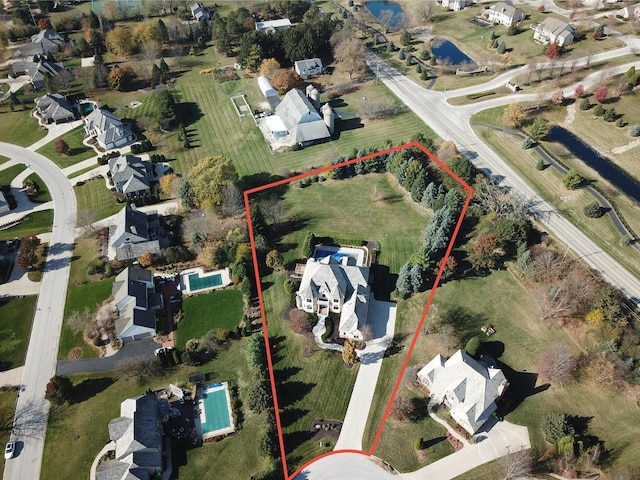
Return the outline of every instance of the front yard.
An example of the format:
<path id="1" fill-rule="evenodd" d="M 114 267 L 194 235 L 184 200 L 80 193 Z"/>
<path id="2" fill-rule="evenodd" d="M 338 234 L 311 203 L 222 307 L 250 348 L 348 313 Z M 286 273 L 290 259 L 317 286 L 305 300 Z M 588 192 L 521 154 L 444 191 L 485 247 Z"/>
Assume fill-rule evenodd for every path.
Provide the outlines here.
<path id="1" fill-rule="evenodd" d="M 0 336 L 3 340 L 0 344 L 0 370 L 3 371 L 22 366 L 24 363 L 31 333 L 31 329 L 38 296 L 25 296 L 0 303 L 0 317 L 2 321 L 0 324 Z"/>
<path id="2" fill-rule="evenodd" d="M 37 152 L 45 156 L 54 162 L 61 169 L 65 168 L 97 155 L 93 149 L 83 144 L 85 137 L 83 126 L 82 125 L 57 138 L 62 138 L 69 145 L 69 150 L 67 154 L 61 154 L 57 152 L 55 146 L 57 139 L 41 147 Z"/>

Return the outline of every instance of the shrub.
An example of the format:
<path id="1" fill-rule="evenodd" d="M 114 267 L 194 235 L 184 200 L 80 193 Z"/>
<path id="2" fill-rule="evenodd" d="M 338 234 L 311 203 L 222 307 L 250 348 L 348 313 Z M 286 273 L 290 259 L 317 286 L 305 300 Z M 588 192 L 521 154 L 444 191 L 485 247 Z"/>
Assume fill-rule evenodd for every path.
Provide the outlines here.
<path id="1" fill-rule="evenodd" d="M 603 108 L 601 104 L 597 104 L 594 110 L 594 114 L 597 116 L 601 116 L 605 113 L 605 109 Z"/>
<path id="2" fill-rule="evenodd" d="M 546 167 L 547 166 L 543 159 L 539 159 L 536 164 L 536 169 L 540 171 L 544 170 Z"/>
<path id="3" fill-rule="evenodd" d="M 400 48 L 397 55 L 399 60 L 404 60 L 406 56 L 405 53 L 404 48 Z"/>
<path id="4" fill-rule="evenodd" d="M 599 202 L 595 201 L 591 202 L 584 206 L 583 211 L 586 216 L 592 218 L 598 218 L 604 215 L 604 211 Z"/>
<path id="5" fill-rule="evenodd" d="M 585 111 L 590 109 L 592 105 L 591 104 L 588 98 L 584 98 L 579 105 L 581 110 L 585 110 Z"/>
<path id="6" fill-rule="evenodd" d="M 528 136 L 527 136 L 522 140 L 522 144 L 521 144 L 523 149 L 527 149 L 531 148 L 535 145 L 535 141 Z"/>
<path id="7" fill-rule="evenodd" d="M 426 49 L 422 49 L 419 55 L 420 59 L 425 60 L 429 60 L 430 56 L 431 56 L 430 52 Z"/>
<path id="8" fill-rule="evenodd" d="M 615 125 L 620 128 L 625 127 L 626 125 L 626 123 L 622 117 L 616 120 Z"/>
<path id="9" fill-rule="evenodd" d="M 422 450 L 423 446 L 423 438 L 421 437 L 419 437 L 415 439 L 414 444 L 414 449 L 417 450 Z"/>
<path id="10" fill-rule="evenodd" d="M 475 357 L 478 352 L 479 349 L 481 344 L 480 339 L 477 337 L 473 337 L 466 343 L 465 348 L 466 353 L 473 357 Z"/>
<path id="11" fill-rule="evenodd" d="M 507 48 L 505 43 L 504 41 L 500 43 L 497 49 L 497 52 L 502 55 L 503 54 L 506 52 Z"/>
<path id="12" fill-rule="evenodd" d="M 632 137 L 639 137 L 640 135 L 640 125 L 635 125 L 631 127 L 629 132 Z"/>
<path id="13" fill-rule="evenodd" d="M 571 190 L 579 188 L 584 183 L 585 179 L 577 170 L 571 168 L 563 178 L 563 183 L 565 187 Z"/>
<path id="14" fill-rule="evenodd" d="M 606 122 L 612 122 L 616 120 L 617 115 L 615 111 L 615 108 L 612 107 L 612 108 L 605 110 L 604 116 L 603 117 Z"/>
<path id="15" fill-rule="evenodd" d="M 420 73 L 422 73 L 422 68 L 420 63 L 418 63 L 416 67 L 416 73 L 422 74 Z"/>

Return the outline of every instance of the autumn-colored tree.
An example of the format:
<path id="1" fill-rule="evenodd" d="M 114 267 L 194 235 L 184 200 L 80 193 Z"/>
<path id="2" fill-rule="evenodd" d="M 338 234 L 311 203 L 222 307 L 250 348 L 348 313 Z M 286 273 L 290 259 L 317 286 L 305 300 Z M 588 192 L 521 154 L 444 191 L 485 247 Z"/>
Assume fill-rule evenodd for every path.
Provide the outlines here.
<path id="1" fill-rule="evenodd" d="M 131 85 L 134 79 L 137 78 L 137 75 L 133 69 L 128 65 L 123 66 L 125 67 L 115 67 L 109 72 L 108 79 L 109 86 L 113 89 L 119 91 L 124 91 L 128 89 Z"/>
<path id="2" fill-rule="evenodd" d="M 283 266 L 283 256 L 278 250 L 274 249 L 267 253 L 266 260 L 266 265 L 270 268 L 276 270 L 280 270 Z"/>
<path id="3" fill-rule="evenodd" d="M 562 90 L 558 89 L 553 93 L 552 98 L 552 103 L 556 105 L 560 105 L 564 102 L 564 98 Z"/>
<path id="4" fill-rule="evenodd" d="M 468 252 L 469 260 L 473 268 L 477 270 L 491 269 L 496 267 L 499 258 L 499 254 L 497 250 L 499 239 L 497 233 L 491 233 L 487 234 L 482 234 L 478 236 L 474 244 L 469 248 Z"/>
<path id="5" fill-rule="evenodd" d="M 578 357 L 574 354 L 566 343 L 556 343 L 545 348 L 540 352 L 539 359 L 539 373 L 543 379 L 550 382 L 562 385 L 567 383 L 573 379 L 578 365 Z"/>
<path id="6" fill-rule="evenodd" d="M 37 25 L 39 29 L 40 30 L 44 30 L 52 28 L 52 25 L 49 19 L 43 18 L 42 18 L 38 20 Z"/>
<path id="7" fill-rule="evenodd" d="M 149 21 L 141 23 L 136 24 L 133 30 L 132 34 L 134 41 L 137 45 L 141 45 L 145 42 L 152 40 L 157 42 L 161 42 L 162 40 L 161 34 L 156 21 L 149 20 Z"/>
<path id="8" fill-rule="evenodd" d="M 348 74 L 350 81 L 354 75 L 358 75 L 365 71 L 366 67 L 366 50 L 363 41 L 357 38 L 352 38 L 343 41 L 334 48 L 334 56 L 336 60 L 338 69 Z"/>
<path id="9" fill-rule="evenodd" d="M 597 308 L 591 310 L 586 314 L 585 319 L 587 322 L 595 326 L 601 325 L 605 321 L 605 317 L 604 313 L 602 309 Z"/>
<path id="10" fill-rule="evenodd" d="M 455 144 L 452 140 L 445 140 L 440 146 L 437 153 L 437 157 L 442 161 L 446 161 L 452 158 L 460 156 L 460 153 Z"/>
<path id="11" fill-rule="evenodd" d="M 356 344 L 353 340 L 349 339 L 344 344 L 342 354 L 342 358 L 345 363 L 350 366 L 355 364 L 359 360 L 355 348 Z"/>
<path id="12" fill-rule="evenodd" d="M 154 263 L 154 259 L 153 255 L 149 252 L 145 252 L 140 256 L 137 259 L 139 263 L 142 268 L 147 268 L 151 267 Z"/>
<path id="13" fill-rule="evenodd" d="M 539 5 L 537 8 L 537 10 L 541 13 L 543 13 L 545 10 L 545 6 L 543 5 Z"/>
<path id="14" fill-rule="evenodd" d="M 594 99 L 601 104 L 605 102 L 608 96 L 608 90 L 606 86 L 601 86 L 595 91 L 594 95 Z"/>
<path id="15" fill-rule="evenodd" d="M 518 103 L 512 103 L 507 106 L 504 112 L 503 117 L 503 122 L 506 128 L 518 128 L 522 123 L 526 117 L 526 114 L 522 105 Z"/>
<path id="16" fill-rule="evenodd" d="M 588 271 L 580 265 L 573 263 L 568 268 L 565 262 L 560 263 L 565 267 L 560 269 L 555 279 L 541 283 L 531 291 L 533 300 L 540 308 L 542 320 L 579 315 L 584 315 L 596 297 L 598 289 L 596 282 Z"/>
<path id="17" fill-rule="evenodd" d="M 258 73 L 262 76 L 269 77 L 277 70 L 281 68 L 280 63 L 274 58 L 263 59 Z"/>
<path id="18" fill-rule="evenodd" d="M 62 375 L 56 375 L 50 379 L 50 380 L 46 386 L 45 397 L 48 400 L 57 405 L 61 405 L 70 401 L 71 396 L 73 392 L 73 385 L 69 377 Z"/>
<path id="19" fill-rule="evenodd" d="M 582 98 L 582 97 L 584 94 L 584 88 L 581 83 L 580 85 L 577 86 L 574 92 L 574 96 L 577 98 Z"/>
<path id="20" fill-rule="evenodd" d="M 223 188 L 227 185 L 238 181 L 238 175 L 231 160 L 222 156 L 216 156 L 214 157 L 209 157 L 199 161 L 191 170 L 189 174 L 189 182 L 196 201 L 201 206 L 209 208 L 216 208 L 221 205 Z"/>
<path id="21" fill-rule="evenodd" d="M 121 26 L 117 26 L 106 34 L 106 45 L 109 51 L 113 53 L 114 55 L 123 57 L 126 59 L 128 55 L 132 53 L 134 48 L 134 39 L 129 29 Z"/>
<path id="22" fill-rule="evenodd" d="M 175 189 L 179 178 L 176 174 L 172 173 L 170 174 L 166 174 L 160 178 L 159 182 L 162 192 L 166 195 L 174 196 L 175 194 L 174 188 Z"/>
<path id="23" fill-rule="evenodd" d="M 39 238 L 35 235 L 30 237 L 22 237 L 20 245 L 17 260 L 19 266 L 25 269 L 31 269 L 38 263 L 38 248 L 41 242 Z"/>
<path id="24" fill-rule="evenodd" d="M 304 83 L 300 76 L 294 71 L 290 69 L 281 69 L 283 68 L 275 70 L 272 74 L 271 79 L 272 86 L 277 89 L 283 93 L 288 91 L 294 88 L 304 88 Z"/>
<path id="25" fill-rule="evenodd" d="M 550 59 L 555 59 L 559 58 L 562 52 L 562 48 L 556 43 L 555 42 L 549 44 L 545 51 L 545 55 Z"/>
<path id="26" fill-rule="evenodd" d="M 55 151 L 60 154 L 66 155 L 69 151 L 69 146 L 67 142 L 62 138 L 58 138 L 55 143 Z"/>

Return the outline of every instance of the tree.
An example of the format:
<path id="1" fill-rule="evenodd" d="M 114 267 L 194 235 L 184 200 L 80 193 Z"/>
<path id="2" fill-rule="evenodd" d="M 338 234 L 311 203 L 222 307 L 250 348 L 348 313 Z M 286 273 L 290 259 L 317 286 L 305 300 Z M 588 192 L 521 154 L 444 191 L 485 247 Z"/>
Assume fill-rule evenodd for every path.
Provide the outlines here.
<path id="1" fill-rule="evenodd" d="M 582 186 L 585 182 L 585 178 L 575 169 L 570 169 L 564 176 L 562 181 L 564 185 L 567 189 L 574 190 Z"/>
<path id="2" fill-rule="evenodd" d="M 433 0 L 426 0 L 428 1 L 419 2 L 416 7 L 416 12 L 421 22 L 422 23 L 426 24 L 430 22 L 435 12 L 437 11 L 438 7 L 437 3 Z"/>
<path id="3" fill-rule="evenodd" d="M 282 255 L 279 251 L 274 249 L 269 252 L 266 257 L 266 263 L 267 267 L 271 268 L 278 271 L 282 269 L 284 260 Z"/>
<path id="4" fill-rule="evenodd" d="M 511 128 L 518 128 L 522 123 L 526 117 L 526 114 L 522 105 L 518 103 L 512 103 L 507 106 L 504 112 L 503 117 L 503 122 L 506 127 Z"/>
<path id="5" fill-rule="evenodd" d="M 311 332 L 312 327 L 309 314 L 303 310 L 295 308 L 291 310 L 289 314 L 290 323 L 292 331 L 299 334 L 302 334 Z"/>
<path id="6" fill-rule="evenodd" d="M 342 353 L 342 358 L 345 363 L 350 366 L 354 365 L 358 361 L 358 357 L 355 348 L 356 345 L 354 341 L 350 339 L 345 341 Z"/>
<path id="7" fill-rule="evenodd" d="M 580 106 L 580 109 L 585 111 L 590 109 L 592 105 L 587 97 L 585 97 L 580 103 L 579 108 Z"/>
<path id="8" fill-rule="evenodd" d="M 548 120 L 543 117 L 536 117 L 533 123 L 530 128 L 529 132 L 530 136 L 533 140 L 538 141 L 545 137 L 549 132 L 550 128 L 548 122 Z"/>
<path id="9" fill-rule="evenodd" d="M 540 352 L 539 359 L 539 374 L 547 381 L 561 385 L 568 383 L 573 379 L 578 365 L 578 357 L 574 354 L 566 343 L 557 343 L 547 347 Z"/>
<path id="10" fill-rule="evenodd" d="M 599 40 L 605 37 L 605 34 L 604 25 L 600 24 L 594 31 L 592 36 L 594 40 Z"/>
<path id="11" fill-rule="evenodd" d="M 62 138 L 58 138 L 55 143 L 55 151 L 60 154 L 66 155 L 69 151 L 69 146 L 67 142 Z"/>
<path id="12" fill-rule="evenodd" d="M 546 47 L 545 54 L 549 59 L 555 59 L 559 58 L 562 53 L 562 47 L 561 47 L 556 43 L 551 43 Z"/>
<path id="13" fill-rule="evenodd" d="M 406 47 L 410 47 L 412 43 L 413 39 L 413 36 L 410 31 L 406 30 L 404 30 L 401 35 L 400 40 L 402 45 Z"/>
<path id="14" fill-rule="evenodd" d="M 606 86 L 601 86 L 595 91 L 594 95 L 594 99 L 601 104 L 605 102 L 608 96 L 608 90 Z"/>
<path id="15" fill-rule="evenodd" d="M 239 177 L 231 160 L 222 156 L 216 156 L 214 157 L 209 157 L 199 161 L 195 166 L 191 168 L 189 175 L 189 181 L 196 203 L 202 206 L 210 208 L 220 207 L 222 200 L 222 196 L 223 188 L 227 185 L 236 182 Z"/>
<path id="16" fill-rule="evenodd" d="M 196 203 L 195 195 L 189 181 L 183 180 L 178 189 L 178 195 L 184 208 L 191 209 L 195 207 Z"/>
<path id="17" fill-rule="evenodd" d="M 236 185 L 230 183 L 223 187 L 222 196 L 222 212 L 224 216 L 231 217 L 236 217 L 241 215 L 245 211 L 245 207 L 242 194 Z"/>
<path id="18" fill-rule="evenodd" d="M 286 92 L 294 88 L 303 88 L 304 83 L 298 73 L 290 69 L 278 69 L 273 72 L 271 77 L 271 81 L 272 85 L 282 93 Z"/>
<path id="19" fill-rule="evenodd" d="M 177 106 L 173 94 L 168 90 L 164 90 L 159 94 L 157 96 L 157 105 L 159 114 L 158 117 L 158 122 L 161 129 L 166 130 L 175 128 L 178 122 L 177 112 Z"/>
<path id="20" fill-rule="evenodd" d="M 597 294 L 597 285 L 589 272 L 579 265 L 574 263 L 569 268 L 564 260 L 556 258 L 555 263 L 544 276 L 548 279 L 532 290 L 533 300 L 540 308 L 542 321 L 560 317 L 567 317 L 575 315 L 584 315 L 589 309 Z M 535 261 L 530 263 L 530 269 L 538 269 Z"/>
<path id="21" fill-rule="evenodd" d="M 35 235 L 30 237 L 23 237 L 20 242 L 20 246 L 17 261 L 19 266 L 30 271 L 37 263 L 39 258 L 38 253 L 38 248 L 41 242 L 39 238 Z"/>
<path id="22" fill-rule="evenodd" d="M 45 397 L 48 400 L 57 405 L 61 405 L 70 402 L 73 391 L 73 385 L 69 377 L 62 375 L 56 375 L 50 379 L 50 380 L 46 386 Z"/>
<path id="23" fill-rule="evenodd" d="M 145 21 L 147 22 L 137 23 L 135 26 L 132 33 L 130 33 L 133 37 L 134 44 L 141 45 L 148 41 L 161 42 L 162 38 L 158 27 L 158 23 L 153 21 Z"/>
<path id="24" fill-rule="evenodd" d="M 522 450 L 502 457 L 498 461 L 498 468 L 504 480 L 514 480 L 520 478 L 527 478 L 533 469 L 533 463 L 529 453 L 527 450 Z M 543 4 L 539 8 L 544 8 Z"/>
<path id="25" fill-rule="evenodd" d="M 558 89 L 553 94 L 551 99 L 553 104 L 558 105 L 562 105 L 564 98 L 562 90 Z"/>
<path id="26" fill-rule="evenodd" d="M 569 418 L 566 414 L 551 414 L 544 417 L 541 422 L 540 427 L 547 441 L 551 444 L 557 444 L 559 439 L 568 435 L 574 436 L 575 432 L 574 428 L 571 424 Z"/>
<path id="27" fill-rule="evenodd" d="M 591 202 L 584 206 L 583 212 L 587 217 L 594 218 L 598 218 L 604 215 L 604 211 L 602 207 L 598 201 L 593 201 L 595 202 Z"/>
<path id="28" fill-rule="evenodd" d="M 460 153 L 455 144 L 452 140 L 447 140 L 441 143 L 439 150 L 438 148 L 437 156 L 440 160 L 445 162 L 450 159 L 456 157 L 460 156 Z"/>
<path id="29" fill-rule="evenodd" d="M 176 195 L 176 190 L 177 182 L 179 177 L 175 173 L 170 173 L 162 176 L 159 181 L 160 187 L 163 193 L 168 196 L 172 196 L 172 197 Z"/>
<path id="30" fill-rule="evenodd" d="M 502 55 L 506 53 L 507 49 L 506 45 L 504 41 L 501 41 L 497 49 L 497 52 Z"/>
<path id="31" fill-rule="evenodd" d="M 616 120 L 617 116 L 617 114 L 614 107 L 605 110 L 603 118 L 606 122 L 612 122 Z"/>
<path id="32" fill-rule="evenodd" d="M 154 259 L 153 256 L 150 252 L 146 252 L 137 258 L 137 259 L 139 263 L 142 268 L 147 268 L 151 267 L 154 263 Z"/>
<path id="33" fill-rule="evenodd" d="M 128 64 L 123 67 L 115 67 L 109 72 L 108 79 L 109 86 L 113 89 L 119 91 L 125 91 L 130 88 L 133 81 L 137 76 L 134 70 Z"/>
<path id="34" fill-rule="evenodd" d="M 490 233 L 488 234 L 482 234 L 478 235 L 474 244 L 468 249 L 468 259 L 474 269 L 479 270 L 493 269 L 497 266 L 499 255 L 497 250 L 498 244 L 498 237 L 496 233 Z"/>
<path id="35" fill-rule="evenodd" d="M 247 394 L 247 407 L 252 411 L 256 413 L 261 413 L 272 406 L 271 389 L 269 380 L 265 379 L 257 380 L 253 385 L 251 385 Z"/>
<path id="36" fill-rule="evenodd" d="M 121 26 L 117 26 L 106 34 L 106 43 L 108 50 L 117 56 L 121 56 L 126 59 L 128 55 L 132 53 L 134 48 L 134 41 L 130 31 L 126 28 Z"/>
<path id="37" fill-rule="evenodd" d="M 355 38 L 351 38 L 340 43 L 334 50 L 334 55 L 338 69 L 348 74 L 350 80 L 353 78 L 354 74 L 360 74 L 366 70 L 366 49 L 362 40 Z"/>
<path id="38" fill-rule="evenodd" d="M 258 73 L 262 76 L 269 77 L 277 70 L 281 68 L 280 63 L 274 58 L 263 59 Z"/>
<path id="39" fill-rule="evenodd" d="M 574 92 L 574 96 L 577 98 L 582 98 L 582 97 L 584 94 L 584 88 L 581 83 L 580 85 L 577 86 Z"/>

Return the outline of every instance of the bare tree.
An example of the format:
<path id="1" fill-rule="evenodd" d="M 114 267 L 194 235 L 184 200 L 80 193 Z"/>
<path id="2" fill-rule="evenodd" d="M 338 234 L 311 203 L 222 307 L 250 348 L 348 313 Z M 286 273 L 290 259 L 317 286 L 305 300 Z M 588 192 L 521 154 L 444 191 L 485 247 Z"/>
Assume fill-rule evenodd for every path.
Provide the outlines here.
<path id="1" fill-rule="evenodd" d="M 78 311 L 73 311 L 69 316 L 66 321 L 66 323 L 73 332 L 77 334 L 82 334 L 86 331 L 88 327 L 95 323 L 95 318 L 88 306 L 82 310 Z"/>
<path id="2" fill-rule="evenodd" d="M 78 210 L 76 218 L 76 225 L 71 227 L 78 228 L 82 230 L 83 235 L 91 236 L 96 234 L 98 230 L 94 224 L 99 220 L 97 213 L 93 210 L 82 208 Z"/>
<path id="3" fill-rule="evenodd" d="M 387 34 L 391 25 L 394 21 L 395 16 L 393 10 L 384 10 L 381 11 L 377 17 L 378 21 L 383 28 L 383 34 Z"/>
<path id="4" fill-rule="evenodd" d="M 141 53 L 142 61 L 144 72 L 143 72 L 145 77 L 150 77 L 152 68 L 155 61 L 160 56 L 162 48 L 161 44 L 155 40 L 147 40 L 142 43 L 141 48 Z"/>
<path id="5" fill-rule="evenodd" d="M 66 69 L 62 69 L 58 74 L 53 77 L 53 84 L 56 89 L 60 92 L 66 94 L 70 90 L 71 84 L 74 79 L 74 75 L 70 70 Z"/>
<path id="6" fill-rule="evenodd" d="M 229 217 L 236 217 L 244 213 L 245 209 L 243 197 L 239 189 L 234 184 L 230 183 L 223 187 L 222 194 L 222 211 L 224 216 Z"/>
<path id="7" fill-rule="evenodd" d="M 596 46 L 592 44 L 589 44 L 586 49 L 585 52 L 584 59 L 585 57 L 585 69 L 588 69 L 590 65 L 593 58 L 597 51 Z"/>
<path id="8" fill-rule="evenodd" d="M 388 117 L 394 114 L 397 110 L 394 99 L 387 95 L 373 98 L 365 97 L 358 102 L 358 110 L 361 117 L 370 120 L 384 118 Z"/>
<path id="9" fill-rule="evenodd" d="M 625 75 L 621 75 L 617 80 L 614 89 L 614 96 L 619 97 L 626 93 L 629 88 L 629 81 Z"/>
<path id="10" fill-rule="evenodd" d="M 273 226 L 277 227 L 279 225 L 285 220 L 287 211 L 287 206 L 284 201 L 273 195 L 265 200 L 259 202 L 259 207 L 265 219 L 270 222 Z"/>
<path id="11" fill-rule="evenodd" d="M 420 2 L 416 8 L 416 12 L 419 20 L 423 23 L 426 24 L 430 22 L 438 8 L 437 2 L 431 0 Z"/>
<path id="12" fill-rule="evenodd" d="M 532 471 L 533 465 L 529 452 L 524 450 L 522 450 L 502 457 L 498 461 L 497 467 L 500 475 L 505 480 L 511 480 L 523 477 L 527 477 Z"/>
<path id="13" fill-rule="evenodd" d="M 339 70 L 343 71 L 349 75 L 349 80 L 351 80 L 354 75 L 359 75 L 366 71 L 366 50 L 362 40 L 354 38 L 341 41 L 334 49 L 334 56 L 337 62 L 337 66 Z"/>
<path id="14" fill-rule="evenodd" d="M 225 233 L 223 229 L 224 225 L 222 221 L 213 211 L 207 210 L 195 211 L 184 219 L 183 224 L 183 239 L 188 242 L 194 242 L 204 246 L 218 240 L 223 240 Z"/>
<path id="15" fill-rule="evenodd" d="M 131 380 L 136 380 L 138 384 L 143 384 L 150 379 L 155 378 L 162 374 L 163 368 L 162 364 L 156 358 L 140 360 L 141 359 L 132 358 L 119 362 L 118 367 L 124 377 Z"/>
<path id="16" fill-rule="evenodd" d="M 454 349 L 458 347 L 460 343 L 460 338 L 457 334 L 454 326 L 448 323 L 441 326 L 438 330 L 436 334 L 436 340 L 438 344 L 443 346 L 449 351 Z"/>
<path id="17" fill-rule="evenodd" d="M 546 380 L 552 383 L 556 383 L 562 385 L 567 383 L 573 379 L 578 365 L 578 357 L 574 354 L 566 343 L 557 343 L 547 347 L 541 351 L 539 358 L 539 374 Z"/>
<path id="18" fill-rule="evenodd" d="M 509 191 L 504 188 L 498 183 L 494 177 L 484 177 L 478 190 L 478 202 L 485 211 L 490 212 L 496 212 L 498 216 L 512 220 L 519 220 L 528 218 L 529 212 L 524 198 Z"/>

